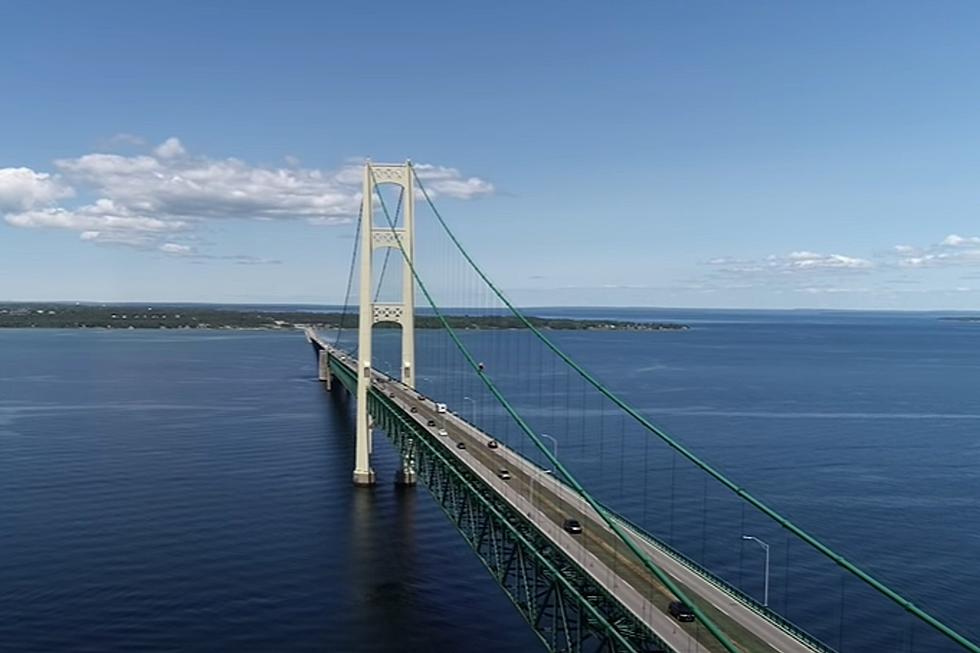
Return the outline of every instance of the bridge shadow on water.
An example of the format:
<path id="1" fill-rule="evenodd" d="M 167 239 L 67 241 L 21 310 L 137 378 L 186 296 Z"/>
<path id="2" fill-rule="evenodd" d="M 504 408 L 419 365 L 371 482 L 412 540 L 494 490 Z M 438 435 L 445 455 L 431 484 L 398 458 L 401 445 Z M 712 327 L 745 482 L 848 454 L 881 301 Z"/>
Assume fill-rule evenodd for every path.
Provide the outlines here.
<path id="1" fill-rule="evenodd" d="M 328 436 L 339 454 L 331 460 L 330 477 L 347 481 L 333 491 L 347 495 L 347 523 L 340 527 L 347 532 L 345 578 L 341 591 L 350 592 L 347 633 L 330 642 L 331 649 L 385 653 L 395 650 L 469 650 L 477 641 L 496 650 L 518 652 L 538 649 L 541 645 L 499 589 L 486 576 L 486 570 L 459 539 L 459 535 L 423 487 L 397 485 L 393 481 L 401 459 L 380 433 L 376 433 L 372 460 L 378 483 L 370 488 L 351 488 L 350 483 L 354 453 L 354 398 L 338 386 L 334 392 L 324 393 L 324 401 L 337 430 Z"/>

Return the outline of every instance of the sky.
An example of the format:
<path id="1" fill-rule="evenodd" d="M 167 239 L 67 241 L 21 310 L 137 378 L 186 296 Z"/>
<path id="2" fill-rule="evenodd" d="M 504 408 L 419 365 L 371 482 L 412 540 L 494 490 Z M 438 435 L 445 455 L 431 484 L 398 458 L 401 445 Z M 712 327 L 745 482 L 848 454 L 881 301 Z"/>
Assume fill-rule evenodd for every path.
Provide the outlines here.
<path id="1" fill-rule="evenodd" d="M 0 300 L 343 303 L 364 161 L 413 161 L 443 214 L 490 277 L 518 304 L 699 307 L 975 310 L 980 308 L 980 8 L 977 2 L 513 2 L 471 3 L 175 2 L 3 3 L 0 47 Z"/>

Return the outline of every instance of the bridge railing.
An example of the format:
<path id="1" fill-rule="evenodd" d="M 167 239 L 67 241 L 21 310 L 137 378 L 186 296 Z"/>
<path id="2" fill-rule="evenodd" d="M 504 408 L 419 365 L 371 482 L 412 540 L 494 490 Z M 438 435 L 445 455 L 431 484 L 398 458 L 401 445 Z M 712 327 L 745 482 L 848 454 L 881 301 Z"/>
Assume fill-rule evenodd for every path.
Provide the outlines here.
<path id="1" fill-rule="evenodd" d="M 767 607 L 743 591 L 715 575 L 709 570 L 674 548 L 645 531 L 641 526 L 605 506 L 602 506 L 614 519 L 626 525 L 635 535 L 686 567 L 710 584 L 780 628 L 820 653 L 837 653 L 834 649 L 806 631 Z"/>
<path id="2" fill-rule="evenodd" d="M 787 537 L 785 548 L 788 569 L 790 542 L 803 542 L 803 555 L 816 557 L 824 567 L 819 582 L 809 573 L 797 573 L 793 579 L 797 589 L 802 584 L 806 597 L 821 600 L 808 617 L 817 615 L 820 619 L 807 621 L 807 626 L 825 638 L 836 633 L 842 649 L 847 625 L 864 632 L 862 617 L 853 609 L 856 599 L 845 608 L 844 590 L 847 583 L 849 592 L 855 583 L 885 599 L 889 609 L 899 609 L 912 619 L 906 630 L 910 647 L 917 625 L 924 624 L 949 642 L 953 640 L 967 650 L 980 653 L 980 649 L 861 570 L 758 499 L 745 488 L 731 480 L 684 445 L 648 421 L 646 417 L 577 363 L 555 344 L 561 340 L 550 334 L 546 336 L 533 324 L 504 297 L 472 260 L 432 206 L 433 211 L 451 241 L 474 271 L 475 278 L 463 278 L 458 266 L 448 265 L 442 274 L 426 275 L 427 279 L 445 280 L 446 288 L 438 301 L 430 294 L 414 266 L 411 272 L 448 338 L 418 359 L 432 366 L 436 355 L 443 358 L 438 368 L 452 402 L 469 410 L 482 413 L 479 421 L 484 428 L 509 445 L 528 448 L 526 457 L 545 462 L 569 482 L 570 487 L 591 504 L 618 505 L 620 513 L 629 511 L 628 495 L 636 486 L 623 487 L 623 478 L 642 478 L 645 482 L 653 476 L 646 464 L 646 449 L 631 459 L 624 453 L 630 439 L 644 447 L 666 448 L 667 456 L 658 456 L 669 463 L 670 492 L 673 504 L 673 467 L 679 462 L 678 475 L 689 469 L 698 479 L 697 496 L 703 497 L 700 506 L 701 567 L 706 573 L 705 534 L 717 532 L 712 521 L 724 526 L 721 519 L 707 520 L 709 483 L 713 495 L 718 490 L 736 508 L 723 518 L 729 521 L 736 519 L 740 508 L 743 522 L 747 511 L 750 520 L 760 518 L 766 527 Z M 575 431 L 582 445 L 595 447 L 596 439 L 590 437 L 598 432 L 598 475 L 588 479 L 581 471 L 589 471 L 583 461 L 572 471 L 575 460 L 568 456 L 568 440 L 561 437 L 563 458 L 559 459 L 558 446 L 546 433 L 557 433 L 563 421 L 567 432 Z M 446 318 L 452 315 L 439 306 L 474 306 L 465 301 L 475 295 L 481 303 L 475 306 L 485 318 L 501 316 L 500 326 L 482 339 L 481 329 L 462 326 L 452 329 Z M 562 393 L 565 401 L 549 398 L 547 385 L 542 386 L 541 379 L 547 372 L 547 365 L 551 366 L 555 387 L 575 390 Z M 511 403 L 528 392 L 559 415 L 559 419 L 549 418 L 528 400 L 516 409 Z M 726 582 L 726 593 L 749 605 L 758 604 Z M 615 462 L 618 468 L 604 475 L 602 464 L 615 459 L 609 452 L 613 448 L 623 454 Z M 635 552 L 638 560 L 660 581 L 660 573 L 639 552 Z M 645 485 L 642 490 L 643 510 L 645 515 L 647 498 L 653 504 L 657 495 L 648 495 Z M 765 537 L 766 532 L 732 528 L 726 535 L 750 532 Z M 531 381 L 525 371 L 529 364 L 542 371 Z M 599 416 L 594 423 L 598 428 L 585 428 L 590 414 Z M 628 536 L 617 533 L 624 545 L 633 550 Z M 828 590 L 839 585 L 839 602 Z M 771 610 L 764 609 L 770 621 L 777 618 Z M 620 485 L 618 496 L 611 487 L 617 481 Z M 604 455 L 601 447 L 605 437 L 608 446 Z M 393 230 L 394 226 L 385 208 L 385 216 Z M 431 206 L 431 200 L 420 183 L 425 198 Z M 794 558 L 795 566 L 810 572 Z M 672 539 L 673 512 L 669 514 Z M 624 463 L 633 476 L 623 473 Z M 425 343 L 423 337 L 419 349 L 424 351 Z M 709 624 L 698 612 L 699 621 Z M 588 480 L 588 491 L 581 483 Z M 829 614 L 833 608 L 839 617 Z M 795 589 L 794 600 L 801 592 Z M 487 413 L 493 420 L 487 424 Z M 788 582 L 784 594 L 789 595 Z"/>
<path id="3" fill-rule="evenodd" d="M 795 624 L 784 618 L 736 587 L 715 575 L 711 571 L 648 532 L 640 525 L 613 510 L 607 505 L 600 503 L 602 510 L 612 519 L 627 527 L 633 535 L 654 547 L 690 570 L 717 589 L 732 598 L 819 653 L 836 653 L 835 650 Z M 556 476 L 555 480 L 570 490 L 575 491 L 562 479 Z M 344 380 L 350 384 L 354 383 L 352 376 Z M 390 379 L 389 375 L 379 371 L 378 373 Z M 524 458 L 531 464 L 537 466 L 534 461 Z M 461 420 L 466 421 L 463 416 L 456 416 Z M 515 450 L 514 454 L 520 456 Z"/>
<path id="4" fill-rule="evenodd" d="M 552 651 L 587 650 L 577 639 L 593 639 L 595 650 L 650 651 L 670 647 L 605 589 L 597 585 L 571 556 L 559 548 L 547 545 L 548 540 L 535 523 L 514 507 L 456 458 L 447 454 L 429 431 L 419 426 L 409 413 L 375 387 L 369 393 L 369 409 L 378 424 L 399 451 L 416 464 L 420 481 L 428 486 L 435 499 L 548 649 Z M 357 383 L 355 372 L 328 347 L 329 364 L 345 387 L 354 393 Z"/>

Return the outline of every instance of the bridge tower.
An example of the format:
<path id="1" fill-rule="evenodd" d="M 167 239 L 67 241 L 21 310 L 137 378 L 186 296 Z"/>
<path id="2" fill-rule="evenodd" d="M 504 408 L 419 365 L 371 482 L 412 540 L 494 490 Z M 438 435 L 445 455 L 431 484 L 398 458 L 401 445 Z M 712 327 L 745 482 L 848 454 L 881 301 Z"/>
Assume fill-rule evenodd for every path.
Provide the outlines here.
<path id="1" fill-rule="evenodd" d="M 370 463 L 372 448 L 372 423 L 368 413 L 367 400 L 372 374 L 372 326 L 379 322 L 394 322 L 400 324 L 402 331 L 401 366 L 401 381 L 410 388 L 415 388 L 414 279 L 411 266 L 414 261 L 414 170 L 409 161 L 404 164 L 375 164 L 368 162 L 364 166 L 360 264 L 357 404 L 356 409 L 356 448 L 353 481 L 355 485 L 374 485 L 375 475 Z M 372 297 L 373 283 L 372 259 L 374 251 L 381 248 L 394 248 L 399 255 L 404 250 L 402 274 L 402 301 L 395 303 L 375 303 Z M 374 225 L 374 206 L 375 188 L 383 184 L 394 184 L 403 188 L 403 226 L 394 229 L 389 224 Z M 415 473 L 410 460 L 403 460 L 402 468 L 398 473 L 399 482 L 410 484 L 415 482 Z"/>

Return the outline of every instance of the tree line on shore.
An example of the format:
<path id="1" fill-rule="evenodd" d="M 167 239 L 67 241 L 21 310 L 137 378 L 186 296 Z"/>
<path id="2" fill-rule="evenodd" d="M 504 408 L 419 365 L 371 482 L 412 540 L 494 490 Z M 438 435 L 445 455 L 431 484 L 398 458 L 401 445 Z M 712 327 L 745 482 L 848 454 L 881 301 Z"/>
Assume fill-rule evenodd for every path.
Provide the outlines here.
<path id="1" fill-rule="evenodd" d="M 145 329 L 149 328 L 284 329 L 306 326 L 326 328 L 357 328 L 358 318 L 356 307 L 347 312 L 321 312 L 285 310 L 238 309 L 188 305 L 34 304 L 0 304 L 0 328 L 90 328 Z M 640 331 L 681 330 L 689 328 L 682 324 L 608 320 L 530 317 L 528 321 L 537 328 L 568 330 L 617 330 Z M 518 318 L 510 314 L 448 314 L 444 318 L 453 329 L 516 329 L 525 326 Z M 415 319 L 416 329 L 442 328 L 442 323 L 436 315 L 417 314 Z M 377 328 L 398 328 L 397 323 L 378 323 Z"/>

